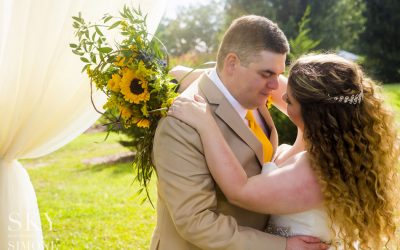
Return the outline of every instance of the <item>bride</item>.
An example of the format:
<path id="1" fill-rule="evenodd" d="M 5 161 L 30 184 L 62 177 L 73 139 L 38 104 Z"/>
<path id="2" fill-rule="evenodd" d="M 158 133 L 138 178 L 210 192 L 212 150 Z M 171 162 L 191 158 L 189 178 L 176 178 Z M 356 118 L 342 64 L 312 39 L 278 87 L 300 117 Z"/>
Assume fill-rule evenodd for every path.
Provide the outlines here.
<path id="1" fill-rule="evenodd" d="M 282 145 L 276 150 L 274 162 L 265 164 L 261 174 L 248 178 L 236 157 L 232 152 L 215 122 L 206 102 L 199 96 L 195 96 L 194 100 L 178 97 L 169 112 L 169 114 L 196 128 L 201 137 L 207 162 L 212 175 L 230 202 L 247 209 L 261 213 L 273 214 L 266 231 L 283 236 L 306 235 L 315 236 L 339 249 L 381 249 L 385 247 L 397 247 L 395 216 L 397 211 L 396 198 L 399 152 L 396 130 L 391 114 L 383 107 L 383 101 L 376 93 L 377 86 L 370 80 L 364 77 L 362 72 L 356 64 L 331 54 L 303 56 L 295 62 L 290 71 L 286 93 L 282 98 L 287 104 L 287 113 L 292 122 L 297 126 L 299 133 L 293 146 Z M 293 202 L 296 196 L 307 196 L 309 203 L 304 207 Z M 279 193 L 289 187 L 298 190 L 291 196 L 281 197 Z M 279 211 L 286 210 L 290 206 L 292 214 L 279 215 Z M 260 111 L 264 116 L 269 116 L 267 110 L 261 106 Z M 299 179 L 308 181 L 300 183 Z"/>

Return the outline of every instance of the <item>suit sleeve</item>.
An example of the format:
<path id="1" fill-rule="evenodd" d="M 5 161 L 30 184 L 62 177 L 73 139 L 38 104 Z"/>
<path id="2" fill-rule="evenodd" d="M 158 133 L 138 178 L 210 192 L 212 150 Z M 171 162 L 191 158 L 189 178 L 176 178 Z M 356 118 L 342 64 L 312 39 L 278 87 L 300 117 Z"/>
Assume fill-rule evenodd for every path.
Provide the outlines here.
<path id="1" fill-rule="evenodd" d="M 233 217 L 224 215 L 217 212 L 217 202 L 214 183 L 206 164 L 199 135 L 192 127 L 172 117 L 168 117 L 161 121 L 157 130 L 153 148 L 154 160 L 157 171 L 159 185 L 158 191 L 165 203 L 177 230 L 181 237 L 202 249 L 224 249 L 241 250 L 245 249 L 284 250 L 286 245 L 286 239 L 265 233 L 251 228 L 238 226 L 236 221 Z"/>

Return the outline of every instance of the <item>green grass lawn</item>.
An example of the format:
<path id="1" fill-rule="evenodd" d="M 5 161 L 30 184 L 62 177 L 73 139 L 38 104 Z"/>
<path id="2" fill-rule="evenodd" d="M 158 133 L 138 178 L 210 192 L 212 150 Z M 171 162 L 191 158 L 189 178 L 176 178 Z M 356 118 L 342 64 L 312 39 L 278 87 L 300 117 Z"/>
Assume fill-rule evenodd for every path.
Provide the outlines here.
<path id="1" fill-rule="evenodd" d="M 133 183 L 133 175 L 131 165 L 127 163 L 116 164 L 111 166 L 103 165 L 88 166 L 83 164 L 81 160 L 118 153 L 126 150 L 117 143 L 118 135 L 111 135 L 104 143 L 105 133 L 96 134 L 83 134 L 63 148 L 47 156 L 34 160 L 26 160 L 21 162 L 28 170 L 37 195 L 40 212 L 45 243 L 49 249 L 148 249 L 149 244 L 156 219 L 154 210 L 148 202 L 141 204 L 142 196 L 138 197 L 136 191 L 138 187 L 137 183 Z M 152 182 L 151 189 L 151 194 L 155 202 L 155 186 Z"/>
<path id="2" fill-rule="evenodd" d="M 398 84 L 387 84 L 383 86 L 384 93 L 387 97 L 387 99 L 386 99 L 391 106 L 392 106 L 394 111 L 395 111 L 395 115 L 397 123 L 400 124 L 400 83 Z"/>
<path id="3" fill-rule="evenodd" d="M 49 249 L 148 249 L 151 236 L 156 220 L 155 211 L 148 202 L 141 204 L 142 197 L 136 197 L 137 183 L 133 182 L 133 173 L 129 163 L 110 165 L 102 165 L 88 166 L 83 164 L 81 160 L 128 151 L 118 144 L 119 135 L 111 134 L 107 141 L 103 141 L 105 137 L 105 132 L 95 134 L 83 134 L 61 149 L 47 156 L 37 159 L 20 161 L 27 168 L 36 191 L 42 220 L 42 225 L 45 243 Z M 384 86 L 384 92 L 396 112 L 400 114 L 400 84 Z M 150 190 L 155 203 L 155 186 L 153 181 Z M 400 117 L 396 116 L 399 122 Z"/>

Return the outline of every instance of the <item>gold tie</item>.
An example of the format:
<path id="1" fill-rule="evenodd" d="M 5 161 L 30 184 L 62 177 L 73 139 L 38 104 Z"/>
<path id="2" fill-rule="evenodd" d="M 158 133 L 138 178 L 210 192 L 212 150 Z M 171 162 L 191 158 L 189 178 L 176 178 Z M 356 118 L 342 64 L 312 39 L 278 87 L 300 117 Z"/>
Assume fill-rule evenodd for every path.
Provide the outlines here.
<path id="1" fill-rule="evenodd" d="M 245 118 L 248 120 L 249 126 L 249 127 L 257 138 L 261 143 L 263 148 L 263 155 L 264 163 L 267 162 L 271 161 L 273 152 L 273 148 L 271 143 L 260 126 L 257 123 L 254 118 L 252 111 L 249 110 L 247 113 Z"/>

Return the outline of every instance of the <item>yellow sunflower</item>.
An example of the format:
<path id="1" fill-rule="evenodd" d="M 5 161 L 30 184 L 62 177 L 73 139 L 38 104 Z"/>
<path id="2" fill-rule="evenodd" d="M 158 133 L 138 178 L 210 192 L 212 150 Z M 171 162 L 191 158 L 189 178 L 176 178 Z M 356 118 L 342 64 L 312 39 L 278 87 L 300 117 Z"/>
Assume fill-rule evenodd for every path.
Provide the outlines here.
<path id="1" fill-rule="evenodd" d="M 121 77 L 119 74 L 113 74 L 111 79 L 108 81 L 107 88 L 115 92 L 119 92 L 120 91 L 120 87 Z"/>
<path id="2" fill-rule="evenodd" d="M 138 75 L 136 75 L 134 71 L 128 68 L 127 68 L 123 70 L 123 76 L 120 83 L 121 92 L 124 96 L 124 99 L 129 102 L 132 103 L 138 104 L 142 101 L 148 101 L 150 98 L 150 94 L 148 91 L 148 84 L 146 80 L 142 77 Z"/>
<path id="3" fill-rule="evenodd" d="M 150 124 L 150 121 L 147 119 L 141 119 L 136 125 L 138 126 L 136 127 L 149 128 Z"/>

